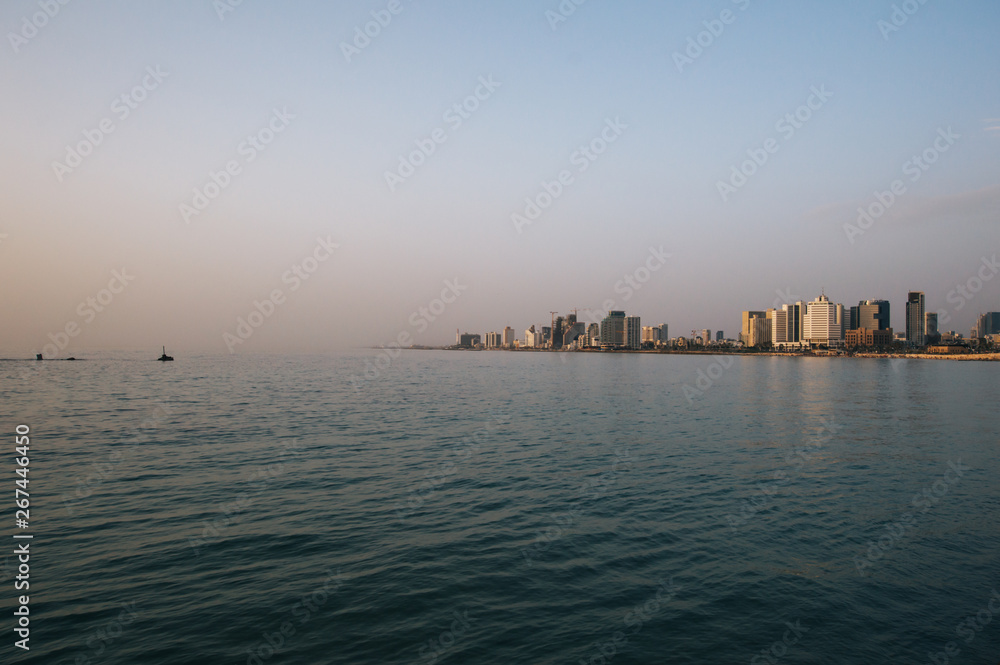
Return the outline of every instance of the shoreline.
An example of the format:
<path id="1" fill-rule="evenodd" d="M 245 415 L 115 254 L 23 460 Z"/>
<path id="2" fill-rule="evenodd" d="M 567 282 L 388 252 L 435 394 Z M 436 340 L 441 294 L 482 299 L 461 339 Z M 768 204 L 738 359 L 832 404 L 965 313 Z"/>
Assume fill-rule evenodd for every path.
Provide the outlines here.
<path id="1" fill-rule="evenodd" d="M 869 352 L 847 353 L 768 351 L 753 352 L 729 350 L 676 350 L 630 349 L 605 350 L 591 349 L 567 351 L 548 349 L 476 349 L 453 347 L 431 347 L 427 346 L 393 347 L 377 346 L 372 349 L 385 350 L 389 347 L 393 350 L 479 352 L 532 353 L 571 353 L 624 354 L 731 356 L 742 357 L 792 357 L 842 359 L 891 359 L 938 360 L 1000 362 L 1000 352 L 987 353 L 955 354 L 904 353 L 879 353 Z"/>

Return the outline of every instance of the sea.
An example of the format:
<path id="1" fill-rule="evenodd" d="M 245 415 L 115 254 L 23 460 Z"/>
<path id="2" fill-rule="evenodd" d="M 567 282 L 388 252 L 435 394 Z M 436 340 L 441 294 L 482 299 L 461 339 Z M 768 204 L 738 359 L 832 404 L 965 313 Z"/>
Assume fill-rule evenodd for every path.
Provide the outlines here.
<path id="1" fill-rule="evenodd" d="M 1000 363 L 927 360 L 576 353 L 365 350 L 321 355 L 176 355 L 173 363 L 154 362 L 157 354 L 101 353 L 73 362 L 0 361 L 0 404 L 7 545 L 0 557 L 5 615 L 0 663 L 107 664 L 554 664 L 999 663 L 1000 653 Z M 30 518 L 22 529 L 15 523 L 16 429 L 29 433 Z M 16 646 L 20 603 L 27 595 L 29 651 Z M 14 548 L 28 542 L 30 555 L 26 574 Z"/>

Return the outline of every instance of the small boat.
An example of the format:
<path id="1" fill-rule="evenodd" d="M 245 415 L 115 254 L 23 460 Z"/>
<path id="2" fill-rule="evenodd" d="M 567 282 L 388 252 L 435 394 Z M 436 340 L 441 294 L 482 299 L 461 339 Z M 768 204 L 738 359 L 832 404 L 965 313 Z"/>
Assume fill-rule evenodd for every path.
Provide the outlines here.
<path id="1" fill-rule="evenodd" d="M 168 356 L 165 351 L 165 345 L 163 348 L 163 352 L 162 355 L 156 360 L 163 362 L 172 361 L 175 359 L 171 356 Z"/>

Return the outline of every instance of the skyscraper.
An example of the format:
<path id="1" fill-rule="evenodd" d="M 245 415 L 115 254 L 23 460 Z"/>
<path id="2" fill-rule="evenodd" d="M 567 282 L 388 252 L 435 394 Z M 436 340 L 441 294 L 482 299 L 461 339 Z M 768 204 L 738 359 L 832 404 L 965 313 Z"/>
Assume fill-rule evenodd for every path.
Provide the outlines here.
<path id="1" fill-rule="evenodd" d="M 811 345 L 824 345 L 829 347 L 842 345 L 844 338 L 844 314 L 843 305 L 834 303 L 833 304 L 825 294 L 808 303 L 804 319 L 803 340 Z"/>
<path id="2" fill-rule="evenodd" d="M 752 325 L 752 319 L 765 316 L 767 314 L 763 311 L 744 311 L 742 314 L 741 331 L 739 341 L 743 342 L 749 346 L 750 328 Z"/>
<path id="3" fill-rule="evenodd" d="M 940 341 L 940 335 L 938 331 L 938 313 L 928 312 L 925 315 L 925 343 L 929 345 L 931 344 L 935 344 Z"/>
<path id="4" fill-rule="evenodd" d="M 610 311 L 601 324 L 601 347 L 620 347 L 625 345 L 625 311 Z"/>
<path id="5" fill-rule="evenodd" d="M 626 347 L 630 349 L 637 349 L 641 348 L 641 321 L 639 316 L 630 316 L 625 318 L 624 338 Z"/>
<path id="6" fill-rule="evenodd" d="M 799 301 L 793 304 L 783 304 L 780 310 L 775 310 L 772 319 L 772 344 L 777 345 L 796 345 L 802 342 L 802 332 L 804 324 L 804 318 L 807 308 L 806 303 Z"/>
<path id="7" fill-rule="evenodd" d="M 925 346 L 925 296 L 923 292 L 909 292 L 907 297 L 906 310 L 906 338 L 909 343 L 915 346 Z"/>
<path id="8" fill-rule="evenodd" d="M 513 328 L 508 326 L 504 328 L 503 334 L 502 343 L 505 348 L 512 348 L 514 343 L 515 337 L 515 332 Z"/>
<path id="9" fill-rule="evenodd" d="M 848 329 L 853 330 L 862 328 L 872 330 L 888 330 L 891 326 L 889 301 L 883 300 L 867 300 L 859 302 L 859 306 L 850 308 L 850 318 Z"/>
<path id="10" fill-rule="evenodd" d="M 990 312 L 980 315 L 972 329 L 971 337 L 975 339 L 984 337 L 988 335 L 1000 333 L 1000 312 Z"/>
<path id="11" fill-rule="evenodd" d="M 561 316 L 557 316 L 555 320 L 552 329 L 552 348 L 557 349 L 563 347 L 564 333 L 564 318 Z"/>

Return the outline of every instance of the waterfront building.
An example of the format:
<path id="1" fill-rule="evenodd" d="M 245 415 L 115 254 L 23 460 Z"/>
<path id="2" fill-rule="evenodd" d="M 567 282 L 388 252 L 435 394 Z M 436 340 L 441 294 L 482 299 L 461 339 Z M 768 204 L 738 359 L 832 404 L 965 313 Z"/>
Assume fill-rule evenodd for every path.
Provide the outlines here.
<path id="1" fill-rule="evenodd" d="M 972 329 L 971 337 L 976 339 L 985 337 L 995 334 L 1000 334 L 1000 312 L 990 312 L 980 315 Z"/>
<path id="2" fill-rule="evenodd" d="M 485 345 L 487 349 L 497 349 L 502 347 L 502 334 L 498 332 L 490 332 L 486 334 L 486 341 Z"/>
<path id="3" fill-rule="evenodd" d="M 481 345 L 481 335 L 477 334 L 462 333 L 459 337 L 458 346 L 465 348 L 474 348 Z"/>
<path id="4" fill-rule="evenodd" d="M 618 348 L 625 345 L 625 320 L 626 316 L 624 311 L 610 311 L 601 324 L 600 333 L 601 337 L 600 342 L 600 347 Z"/>
<path id="5" fill-rule="evenodd" d="M 911 345 L 918 346 L 925 346 L 925 294 L 922 292 L 909 292 L 907 297 L 906 308 L 906 339 Z"/>
<path id="6" fill-rule="evenodd" d="M 890 302 L 885 300 L 867 300 L 859 302 L 858 306 L 850 308 L 850 316 L 848 324 L 848 331 L 862 328 L 876 330 L 887 330 L 891 328 L 890 309 Z"/>
<path id="7" fill-rule="evenodd" d="M 592 323 L 588 325 L 587 334 L 587 346 L 592 347 L 599 347 L 601 338 L 600 333 L 600 327 L 598 323 Z"/>
<path id="8" fill-rule="evenodd" d="M 625 318 L 625 328 L 624 332 L 625 346 L 630 349 L 641 349 L 641 321 L 639 316 L 630 316 Z"/>
<path id="9" fill-rule="evenodd" d="M 877 330 L 862 328 L 850 330 L 846 333 L 845 346 L 851 348 L 856 347 L 887 348 L 892 346 L 893 342 L 893 332 L 891 328 L 887 330 Z"/>
<path id="10" fill-rule="evenodd" d="M 803 321 L 802 340 L 812 346 L 825 346 L 829 347 L 842 346 L 844 339 L 844 329 L 845 325 L 843 305 L 831 302 L 828 297 L 824 294 L 807 304 L 805 315 Z"/>
<path id="11" fill-rule="evenodd" d="M 938 314 L 933 312 L 925 312 L 925 344 L 929 345 L 938 343 L 941 337 L 938 331 Z"/>
<path id="12" fill-rule="evenodd" d="M 544 346 L 544 338 L 542 333 L 536 330 L 534 324 L 530 328 L 525 331 L 524 347 L 529 348 L 540 348 Z"/>
<path id="13" fill-rule="evenodd" d="M 512 348 L 514 344 L 515 338 L 515 332 L 513 328 L 508 326 L 504 328 L 502 342 L 503 348 Z"/>
<path id="14" fill-rule="evenodd" d="M 762 311 L 744 311 L 742 314 L 741 329 L 739 340 L 749 347 L 751 345 L 747 342 L 750 336 L 750 328 L 752 319 L 766 316 L 766 312 Z"/>

